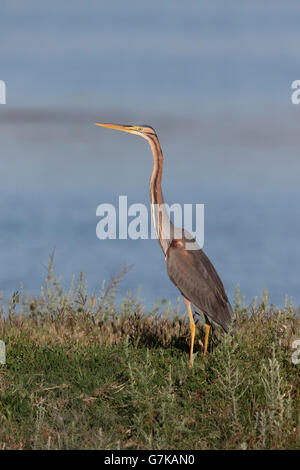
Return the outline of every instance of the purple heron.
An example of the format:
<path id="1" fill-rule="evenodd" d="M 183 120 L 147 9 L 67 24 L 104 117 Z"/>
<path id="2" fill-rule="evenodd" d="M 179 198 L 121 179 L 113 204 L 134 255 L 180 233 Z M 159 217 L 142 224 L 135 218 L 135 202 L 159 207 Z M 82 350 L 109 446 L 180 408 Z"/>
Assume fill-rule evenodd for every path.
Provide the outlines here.
<path id="1" fill-rule="evenodd" d="M 191 304 L 205 315 L 205 324 L 204 356 L 206 355 L 210 328 L 210 320 L 221 326 L 227 333 L 233 317 L 233 311 L 222 282 L 214 267 L 202 249 L 197 245 L 192 249 L 188 249 L 188 243 L 197 243 L 186 230 L 175 227 L 171 221 L 164 205 L 161 184 L 163 164 L 163 156 L 159 141 L 155 131 L 151 126 L 144 125 L 140 126 L 122 125 L 103 123 L 97 123 L 95 125 L 122 131 L 140 136 L 147 140 L 152 150 L 154 163 L 150 181 L 150 196 L 152 221 L 160 244 L 165 256 L 167 272 L 171 280 L 180 291 L 186 304 L 190 323 L 191 339 L 189 359 L 189 368 L 193 362 L 193 352 L 196 327 L 192 313 Z"/>

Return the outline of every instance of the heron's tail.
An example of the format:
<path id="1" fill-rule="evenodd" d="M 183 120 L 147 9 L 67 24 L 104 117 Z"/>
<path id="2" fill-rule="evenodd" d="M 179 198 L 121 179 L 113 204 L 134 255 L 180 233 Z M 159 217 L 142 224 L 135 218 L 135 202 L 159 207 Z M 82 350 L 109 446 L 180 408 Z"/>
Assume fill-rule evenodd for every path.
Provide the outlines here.
<path id="1" fill-rule="evenodd" d="M 226 324 L 221 325 L 226 333 L 230 334 L 231 336 L 235 336 L 237 332 L 237 321 L 236 316 L 229 301 L 228 301 L 226 306 L 227 308 L 227 313 Z"/>

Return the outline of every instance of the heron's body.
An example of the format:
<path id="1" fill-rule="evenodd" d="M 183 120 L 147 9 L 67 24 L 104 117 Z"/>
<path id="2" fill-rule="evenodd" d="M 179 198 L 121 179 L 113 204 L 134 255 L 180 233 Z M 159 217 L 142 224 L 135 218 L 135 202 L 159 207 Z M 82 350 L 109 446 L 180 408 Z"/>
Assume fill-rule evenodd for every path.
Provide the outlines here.
<path id="1" fill-rule="evenodd" d="M 150 181 L 150 195 L 152 220 L 160 244 L 165 256 L 167 270 L 169 277 L 181 293 L 187 305 L 190 322 L 191 334 L 190 365 L 192 365 L 195 330 L 195 325 L 191 309 L 191 303 L 209 319 L 218 324 L 227 332 L 233 316 L 232 308 L 226 294 L 223 284 L 214 267 L 204 252 L 187 231 L 175 227 L 168 216 L 164 203 L 161 186 L 163 163 L 162 151 L 155 130 L 149 126 L 129 126 L 95 123 L 100 126 L 107 127 L 138 135 L 146 139 L 149 143 L 152 151 L 154 163 Z M 209 330 L 210 326 L 207 322 L 204 349 L 204 356 L 206 353 Z M 189 249 L 190 242 L 194 244 L 193 249 Z"/>
<path id="2" fill-rule="evenodd" d="M 173 239 L 167 252 L 166 259 L 167 272 L 171 280 L 181 292 L 185 299 L 189 300 L 195 307 L 206 315 L 209 319 L 218 324 L 227 332 L 230 324 L 233 312 L 225 291 L 223 284 L 214 267 L 206 255 L 203 250 L 186 250 L 185 244 L 190 242 L 190 240 L 186 240 L 184 234 L 181 240 Z"/>

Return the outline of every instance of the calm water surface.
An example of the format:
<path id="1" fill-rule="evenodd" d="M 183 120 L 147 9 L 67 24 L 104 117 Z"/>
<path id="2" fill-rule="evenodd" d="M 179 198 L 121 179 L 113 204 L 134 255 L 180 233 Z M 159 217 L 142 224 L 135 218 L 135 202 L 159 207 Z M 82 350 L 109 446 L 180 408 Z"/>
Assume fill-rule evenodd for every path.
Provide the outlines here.
<path id="1" fill-rule="evenodd" d="M 235 287 L 239 283 L 248 303 L 266 287 L 271 293 L 271 302 L 283 305 L 285 293 L 293 296 L 295 303 L 300 304 L 299 276 L 300 256 L 299 178 L 300 174 L 299 140 L 300 108 L 290 103 L 290 83 L 299 78 L 299 1 L 272 2 L 272 9 L 262 2 L 253 1 L 248 9 L 236 2 L 190 2 L 188 8 L 181 2 L 102 1 L 72 2 L 72 8 L 55 0 L 48 5 L 29 0 L 22 6 L 20 2 L 2 2 L 0 28 L 3 46 L 0 52 L 0 78 L 7 82 L 7 105 L 0 107 L 1 174 L 0 197 L 0 287 L 6 298 L 19 288 L 20 281 L 30 293 L 38 293 L 46 274 L 46 267 L 51 250 L 56 247 L 55 268 L 67 288 L 73 274 L 85 271 L 91 292 L 99 290 L 103 279 L 109 280 L 125 263 L 134 265 L 120 286 L 119 298 L 130 288 L 142 287 L 141 296 L 149 308 L 157 296 L 176 302 L 179 293 L 167 277 L 162 253 L 156 241 L 99 241 L 96 237 L 96 207 L 102 202 L 117 203 L 119 195 L 128 195 L 129 204 L 137 202 L 148 203 L 148 183 L 152 167 L 152 157 L 146 142 L 141 139 L 92 126 L 95 120 L 139 124 L 146 122 L 158 130 L 165 156 L 165 165 L 163 185 L 166 203 L 205 203 L 205 250 L 217 268 L 232 301 Z"/>

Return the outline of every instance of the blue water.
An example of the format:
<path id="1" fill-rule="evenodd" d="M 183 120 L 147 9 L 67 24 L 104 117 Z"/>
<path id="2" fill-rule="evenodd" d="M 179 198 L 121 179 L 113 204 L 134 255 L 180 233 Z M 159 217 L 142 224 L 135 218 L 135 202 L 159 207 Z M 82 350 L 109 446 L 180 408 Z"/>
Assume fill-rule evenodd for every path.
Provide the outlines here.
<path id="1" fill-rule="evenodd" d="M 7 84 L 7 104 L 0 106 L 1 177 L 0 196 L 0 288 L 7 297 L 18 289 L 21 281 L 29 292 L 38 293 L 46 275 L 46 267 L 51 250 L 56 246 L 55 269 L 67 288 L 73 273 L 86 272 L 90 292 L 99 290 L 103 279 L 109 280 L 125 263 L 134 265 L 120 286 L 120 297 L 130 288 L 142 287 L 141 296 L 149 307 L 158 296 L 176 302 L 178 292 L 168 279 L 161 250 L 155 240 L 113 240 L 101 241 L 96 238 L 96 207 L 103 202 L 117 203 L 119 195 L 128 195 L 129 204 L 139 202 L 148 203 L 148 182 L 152 167 L 151 153 L 144 140 L 94 127 L 94 120 L 139 124 L 147 122 L 158 130 L 165 156 L 163 187 L 166 203 L 205 203 L 205 250 L 215 265 L 232 301 L 235 287 L 239 283 L 248 304 L 267 287 L 273 303 L 283 305 L 285 293 L 291 295 L 296 304 L 300 303 L 299 278 L 300 255 L 299 178 L 300 173 L 299 140 L 300 107 L 291 104 L 291 81 L 300 79 L 298 49 L 300 6 L 298 2 L 248 2 L 247 6 L 231 1 L 210 2 L 192 1 L 187 6 L 182 2 L 95 1 L 64 3 L 53 1 L 49 5 L 33 0 L 25 2 L 2 2 L 0 22 L 1 49 L 0 54 L 0 78 Z"/>

